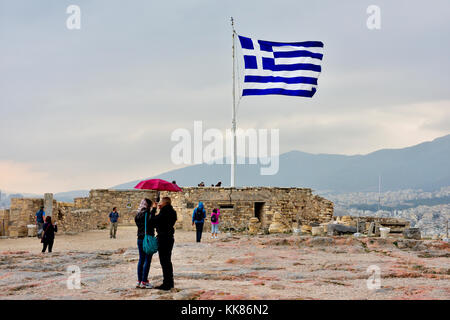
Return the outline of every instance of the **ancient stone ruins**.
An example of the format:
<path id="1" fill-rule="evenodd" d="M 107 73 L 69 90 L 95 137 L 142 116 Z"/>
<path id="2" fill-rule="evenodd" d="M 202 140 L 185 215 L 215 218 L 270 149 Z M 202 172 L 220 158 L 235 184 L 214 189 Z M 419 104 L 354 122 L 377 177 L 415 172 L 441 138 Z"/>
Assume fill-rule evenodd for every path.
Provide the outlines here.
<path id="1" fill-rule="evenodd" d="M 359 232 L 379 237 L 384 228 L 389 228 L 391 233 L 404 233 L 407 237 L 420 238 L 420 232 L 409 228 L 409 222 L 398 219 L 374 218 L 362 217 L 357 219 L 349 216 L 333 217 L 333 202 L 313 194 L 311 189 L 301 188 L 253 187 L 237 188 L 205 187 L 185 187 L 182 192 L 161 192 L 161 197 L 168 195 L 172 198 L 172 203 L 178 214 L 177 229 L 193 230 L 191 223 L 192 212 L 198 202 L 202 201 L 209 213 L 214 208 L 219 208 L 221 213 L 221 231 L 244 232 L 250 234 L 279 233 L 305 233 L 315 235 L 325 234 L 334 235 Z M 67 233 L 75 233 L 89 230 L 106 228 L 108 224 L 108 215 L 113 207 L 117 207 L 120 215 L 119 224 L 126 225 L 134 225 L 134 215 L 142 198 L 156 199 L 158 192 L 150 190 L 118 190 L 99 189 L 91 190 L 88 198 L 75 198 L 73 203 L 55 201 L 52 194 L 45 194 L 43 199 L 18 198 L 12 199 L 10 209 L 0 210 L 0 236 L 17 237 L 33 236 L 36 231 L 34 227 L 36 211 L 43 205 L 47 215 L 52 215 L 52 220 L 57 222 L 61 231 Z M 204 223 L 206 230 L 210 227 L 208 223 Z"/>

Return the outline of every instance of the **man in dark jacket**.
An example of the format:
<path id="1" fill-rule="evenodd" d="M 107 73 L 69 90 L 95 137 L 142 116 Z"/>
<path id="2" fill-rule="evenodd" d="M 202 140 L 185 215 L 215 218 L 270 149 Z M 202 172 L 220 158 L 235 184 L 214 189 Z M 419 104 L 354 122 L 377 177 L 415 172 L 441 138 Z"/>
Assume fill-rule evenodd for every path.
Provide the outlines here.
<path id="1" fill-rule="evenodd" d="M 110 213 L 109 215 L 110 223 L 110 238 L 116 238 L 117 229 L 118 225 L 119 214 L 116 207 L 114 207 Z"/>
<path id="2" fill-rule="evenodd" d="M 174 226 L 177 219 L 177 214 L 171 204 L 171 199 L 168 197 L 163 197 L 159 205 L 160 210 L 158 215 L 152 216 L 152 225 L 155 226 L 157 233 L 159 258 L 163 273 L 163 284 L 155 288 L 168 291 L 174 287 L 173 272 L 173 268 L 171 260 L 172 251 L 174 243 L 174 233 L 175 231 Z"/>

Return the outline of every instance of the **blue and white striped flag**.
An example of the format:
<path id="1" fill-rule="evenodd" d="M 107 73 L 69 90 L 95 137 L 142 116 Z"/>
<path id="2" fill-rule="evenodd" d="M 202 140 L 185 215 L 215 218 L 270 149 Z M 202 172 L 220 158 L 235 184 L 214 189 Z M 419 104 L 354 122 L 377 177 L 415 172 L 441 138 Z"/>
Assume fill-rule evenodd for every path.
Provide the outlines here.
<path id="1" fill-rule="evenodd" d="M 255 95 L 267 95 L 274 94 L 294 96 L 311 97 L 316 93 L 317 81 L 321 71 L 321 66 L 323 55 L 323 43 L 319 41 L 291 42 L 276 42 L 259 40 L 255 40 L 247 37 L 239 36 L 240 43 L 243 51 L 245 72 L 244 82 L 242 96 Z"/>

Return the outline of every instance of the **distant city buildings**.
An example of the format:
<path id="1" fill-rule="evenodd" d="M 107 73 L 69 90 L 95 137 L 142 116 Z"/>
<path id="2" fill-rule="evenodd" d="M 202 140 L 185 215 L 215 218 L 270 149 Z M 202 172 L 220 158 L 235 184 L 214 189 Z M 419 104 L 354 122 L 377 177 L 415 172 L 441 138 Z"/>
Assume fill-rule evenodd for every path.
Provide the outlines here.
<path id="1" fill-rule="evenodd" d="M 423 237 L 431 237 L 435 235 L 441 235 L 445 234 L 447 221 L 450 217 L 450 187 L 444 187 L 439 190 L 432 192 L 427 192 L 420 190 L 403 190 L 382 192 L 379 199 L 379 192 L 364 192 L 336 194 L 330 193 L 322 194 L 335 203 L 334 214 L 340 216 L 345 215 L 358 216 L 393 217 L 406 219 L 410 221 L 412 227 L 420 227 Z M 380 210 L 378 210 L 378 203 L 380 200 Z"/>

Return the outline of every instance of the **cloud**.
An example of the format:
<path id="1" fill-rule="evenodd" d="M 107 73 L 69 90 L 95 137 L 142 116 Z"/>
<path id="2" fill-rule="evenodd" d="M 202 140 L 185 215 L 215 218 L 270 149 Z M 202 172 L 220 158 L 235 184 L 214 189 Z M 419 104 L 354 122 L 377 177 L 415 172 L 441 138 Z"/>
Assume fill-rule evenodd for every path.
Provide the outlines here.
<path id="1" fill-rule="evenodd" d="M 380 148 L 408 146 L 448 134 L 450 119 L 448 87 L 449 45 L 439 37 L 449 32 L 448 1 L 435 1 L 433 14 L 423 15 L 429 5 L 420 1 L 406 2 L 378 1 L 382 11 L 382 30 L 371 32 L 365 26 L 367 2 L 356 1 L 343 4 L 333 1 L 301 3 L 296 1 L 279 1 L 274 8 L 272 1 L 249 2 L 235 1 L 221 3 L 202 0 L 191 2 L 138 2 L 125 5 L 120 1 L 81 2 L 82 30 L 72 32 L 65 29 L 66 2 L 41 1 L 27 10 L 29 3 L 20 0 L 1 3 L 8 15 L 1 15 L 2 33 L 0 71 L 0 160 L 11 168 L 8 180 L 0 175 L 2 188 L 20 191 L 60 191 L 106 187 L 134 179 L 145 178 L 176 167 L 170 162 L 171 134 L 177 127 L 192 130 L 194 120 L 202 120 L 205 128 L 228 129 L 231 122 L 231 40 L 229 17 L 234 15 L 238 32 L 270 40 L 286 41 L 319 39 L 325 42 L 326 50 L 318 92 L 312 100 L 280 96 L 246 97 L 241 100 L 238 112 L 238 126 L 242 128 L 280 128 L 281 153 L 295 149 L 310 152 L 350 154 L 371 152 Z M 21 180 L 28 172 L 35 182 Z M 14 173 L 18 178 L 15 183 L 10 175 Z"/>
<path id="2" fill-rule="evenodd" d="M 0 161 L 0 190 L 12 192 L 31 193 L 41 189 L 44 184 L 47 177 L 47 173 L 38 171 L 32 164 L 24 163 L 18 163 L 10 161 Z"/>
<path id="3" fill-rule="evenodd" d="M 307 152 L 316 153 L 361 154 L 369 153 L 382 148 L 402 148 L 423 142 L 432 140 L 437 137 L 448 134 L 450 130 L 445 125 L 449 116 L 450 100 L 442 100 L 408 104 L 377 107 L 370 107 L 362 106 L 358 109 L 337 105 L 333 109 L 316 108 L 305 110 L 291 111 L 290 113 L 273 115 L 269 113 L 259 116 L 257 120 L 249 120 L 245 121 L 245 127 L 280 128 L 281 151 L 285 152 L 295 149 Z"/>

